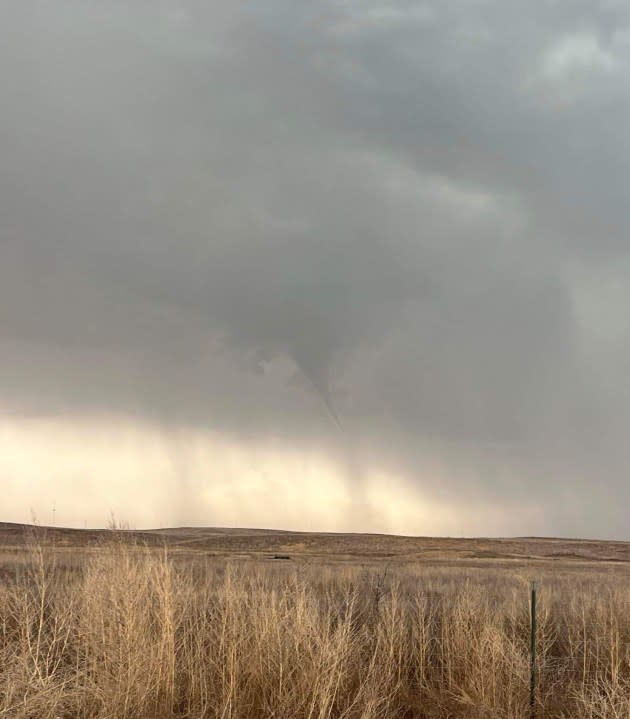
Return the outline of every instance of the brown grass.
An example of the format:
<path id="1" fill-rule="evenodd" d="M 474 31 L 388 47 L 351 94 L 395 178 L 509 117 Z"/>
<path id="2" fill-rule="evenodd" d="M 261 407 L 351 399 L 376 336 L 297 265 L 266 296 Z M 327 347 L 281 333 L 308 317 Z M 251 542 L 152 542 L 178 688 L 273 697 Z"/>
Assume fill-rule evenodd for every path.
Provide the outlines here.
<path id="1" fill-rule="evenodd" d="M 120 539 L 70 555 L 39 541 L 3 555 L 0 570 L 0 717 L 150 719 L 185 717 L 221 719 L 436 718 L 527 717 L 529 680 L 528 581 L 535 571 L 541 581 L 539 622 L 540 684 L 537 702 L 537 717 L 630 718 L 630 576 L 607 569 L 564 573 L 539 569 L 436 567 L 419 563 L 359 565 L 217 559 L 200 552 L 195 556 L 173 554 L 165 547 L 148 547 Z"/>

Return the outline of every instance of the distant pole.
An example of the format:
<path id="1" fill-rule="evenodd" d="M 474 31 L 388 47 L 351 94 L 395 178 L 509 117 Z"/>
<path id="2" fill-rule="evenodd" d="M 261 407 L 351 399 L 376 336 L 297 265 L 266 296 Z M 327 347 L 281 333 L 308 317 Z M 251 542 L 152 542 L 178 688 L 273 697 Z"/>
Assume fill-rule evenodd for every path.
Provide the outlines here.
<path id="1" fill-rule="evenodd" d="M 536 610 L 537 598 L 537 590 L 535 580 L 531 585 L 530 618 L 530 719 L 536 719 L 536 671 L 537 667 L 536 663 L 537 635 L 537 614 Z"/>

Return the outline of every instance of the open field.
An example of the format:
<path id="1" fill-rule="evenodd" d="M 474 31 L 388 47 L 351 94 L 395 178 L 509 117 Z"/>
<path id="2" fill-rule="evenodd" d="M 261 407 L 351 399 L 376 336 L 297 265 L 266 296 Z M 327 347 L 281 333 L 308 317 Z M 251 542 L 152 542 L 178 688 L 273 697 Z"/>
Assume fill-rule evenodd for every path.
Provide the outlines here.
<path id="1" fill-rule="evenodd" d="M 445 539 L 194 528 L 138 532 L 49 529 L 0 523 L 0 717 L 172 719 L 176 717 L 252 719 L 351 718 L 517 718 L 529 716 L 529 581 L 537 579 L 540 589 L 536 717 L 630 718 L 630 545 L 626 543 L 552 539 Z"/>
<path id="2" fill-rule="evenodd" d="M 190 527 L 152 530 L 126 530 L 123 535 L 129 540 L 153 547 L 167 546 L 172 553 L 179 556 L 196 556 L 200 551 L 205 556 L 249 560 L 264 560 L 275 554 L 283 553 L 300 562 L 353 563 L 403 564 L 420 562 L 424 565 L 486 567 L 489 561 L 514 568 L 531 568 L 535 566 L 567 569 L 571 568 L 609 570 L 630 568 L 630 542 L 551 538 L 443 538 L 331 533 L 317 533 L 254 529 L 207 528 Z M 18 549 L 34 538 L 41 540 L 61 553 L 73 553 L 78 549 L 94 549 L 113 537 L 110 529 L 93 530 L 41 527 L 0 522 L 0 550 Z"/>

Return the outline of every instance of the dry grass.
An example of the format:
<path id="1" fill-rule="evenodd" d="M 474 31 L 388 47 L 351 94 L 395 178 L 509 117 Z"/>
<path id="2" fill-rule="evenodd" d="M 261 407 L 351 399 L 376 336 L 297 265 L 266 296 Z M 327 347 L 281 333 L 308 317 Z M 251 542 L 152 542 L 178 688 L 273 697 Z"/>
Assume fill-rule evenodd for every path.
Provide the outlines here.
<path id="1" fill-rule="evenodd" d="M 414 565 L 362 568 L 356 566 L 217 560 L 200 554 L 193 560 L 119 540 L 65 560 L 65 555 L 38 541 L 25 550 L 5 554 L 0 584 L 0 717 L 148 719 L 187 717 L 220 719 L 431 718 L 528 717 L 528 576 L 505 569 L 444 569 Z M 537 717 L 582 717 L 594 719 L 630 717 L 630 578 L 624 573 L 555 574 L 542 579 L 540 602 L 540 682 Z"/>

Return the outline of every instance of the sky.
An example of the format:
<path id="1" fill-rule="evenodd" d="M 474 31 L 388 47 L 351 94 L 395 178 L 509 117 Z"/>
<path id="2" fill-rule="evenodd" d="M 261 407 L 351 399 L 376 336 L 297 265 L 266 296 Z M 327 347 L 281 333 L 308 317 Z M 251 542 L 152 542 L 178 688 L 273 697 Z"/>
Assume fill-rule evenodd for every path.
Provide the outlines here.
<path id="1" fill-rule="evenodd" d="M 112 514 L 134 527 L 213 525 L 461 536 L 543 535 L 630 539 L 626 509 L 630 504 L 630 232 L 630 6 L 622 1 L 431 0 L 336 0 L 243 2 L 239 0 L 3 0 L 0 17 L 0 520 L 104 527 Z"/>

